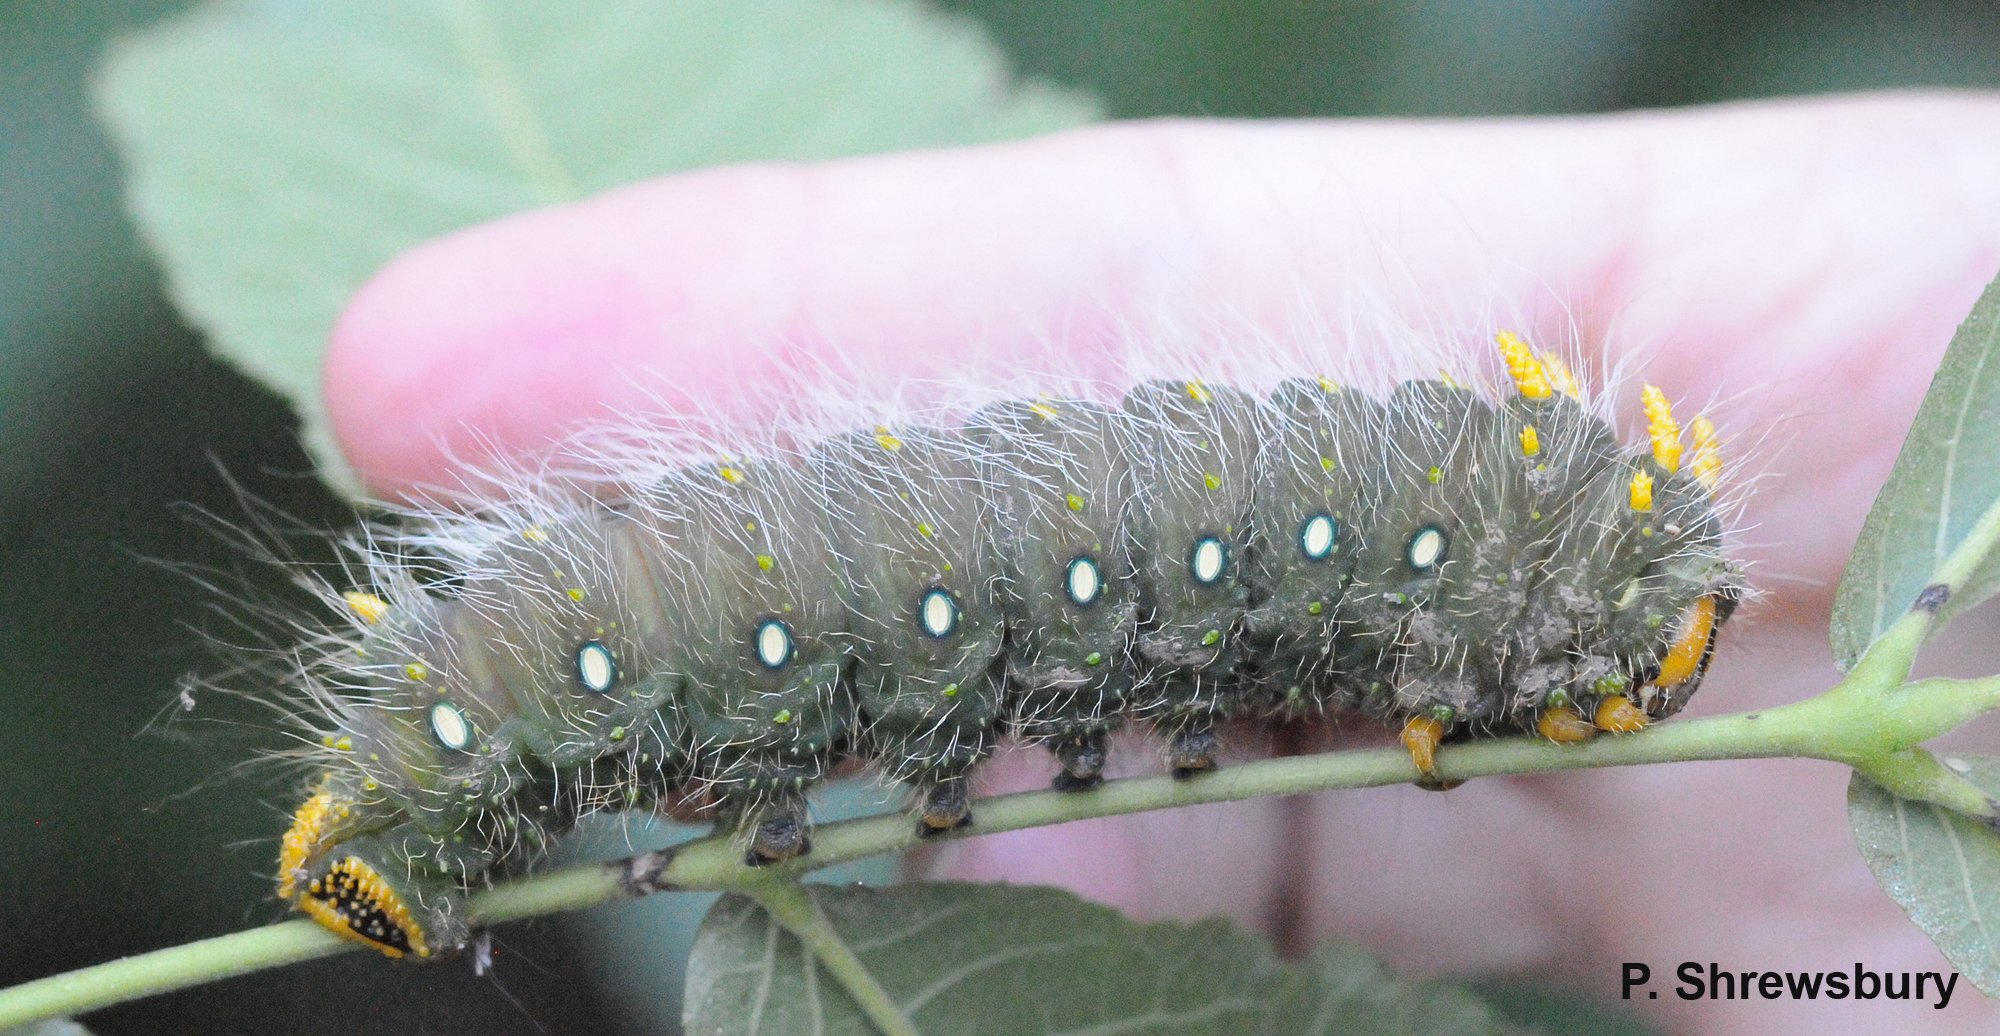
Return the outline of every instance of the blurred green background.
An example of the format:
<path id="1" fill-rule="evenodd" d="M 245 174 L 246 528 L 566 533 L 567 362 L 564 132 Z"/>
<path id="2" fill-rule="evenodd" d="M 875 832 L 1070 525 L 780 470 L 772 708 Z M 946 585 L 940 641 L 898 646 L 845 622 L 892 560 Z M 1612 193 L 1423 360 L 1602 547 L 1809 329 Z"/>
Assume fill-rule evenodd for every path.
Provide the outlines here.
<path id="1" fill-rule="evenodd" d="M 175 706 L 178 677 L 216 664 L 190 627 L 216 629 L 210 598 L 191 580 L 147 560 L 235 568 L 227 548 L 173 512 L 183 502 L 240 515 L 218 467 L 285 511 L 331 525 L 343 521 L 343 506 L 313 480 L 285 404 L 206 354 L 161 294 L 158 276 L 120 210 L 117 167 L 86 102 L 86 78 L 108 39 L 185 8 L 178 0 L 3 0 L 0 20 L 0 529 L 0 985 L 281 918 L 265 877 L 293 787 L 272 772 L 228 773 L 269 738 L 240 703 L 201 701 L 202 722 L 155 723 Z M 1096 93 L 1114 118 L 1183 114 L 1226 116 L 1449 115 L 1604 111 L 1779 94 L 1919 85 L 2000 87 L 2000 6 L 1988 2 L 1730 2 L 1702 0 L 945 0 L 941 6 L 981 21 L 1023 72 Z M 296 967 L 102 1012 L 87 1019 L 98 1032 L 614 1032 L 644 1016 L 592 1001 L 559 923 L 506 929 L 500 989 L 463 967 L 393 968 L 357 955 Z"/>

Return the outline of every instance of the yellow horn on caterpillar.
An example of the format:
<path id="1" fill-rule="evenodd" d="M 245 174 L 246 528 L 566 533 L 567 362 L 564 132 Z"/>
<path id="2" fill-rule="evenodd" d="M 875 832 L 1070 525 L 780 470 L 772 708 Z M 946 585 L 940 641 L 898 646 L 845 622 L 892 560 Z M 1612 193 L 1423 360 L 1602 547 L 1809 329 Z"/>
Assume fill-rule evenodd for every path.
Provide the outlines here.
<path id="1" fill-rule="evenodd" d="M 1704 416 L 1699 416 L 1688 425 L 1693 441 L 1690 471 L 1705 489 L 1713 492 L 1719 483 L 1721 471 L 1718 439 L 1714 425 Z"/>
<path id="2" fill-rule="evenodd" d="M 1654 461 L 1671 474 L 1679 470 L 1682 448 L 1679 425 L 1673 415 L 1671 405 L 1661 390 L 1649 384 L 1642 388 L 1642 402 L 1649 424 L 1649 433 L 1652 443 Z"/>
<path id="3" fill-rule="evenodd" d="M 1631 509 L 1636 512 L 1648 512 L 1652 510 L 1654 481 L 1650 475 L 1642 471 L 1634 474 L 1629 485 L 1628 496 Z"/>
<path id="4" fill-rule="evenodd" d="M 1581 385 L 1560 358 L 1549 352 L 1539 352 L 1537 357 L 1552 388 L 1573 399 L 1581 401 L 1582 397 Z"/>
<path id="5" fill-rule="evenodd" d="M 1550 382 L 1541 362 L 1536 359 L 1525 342 L 1514 334 L 1505 330 L 1498 332 L 1495 340 L 1522 397 L 1534 401 L 1547 400 L 1552 394 Z"/>
<path id="6" fill-rule="evenodd" d="M 348 591 L 343 594 L 343 598 L 348 605 L 364 622 L 372 624 L 380 620 L 387 612 L 390 606 L 386 601 L 375 595 L 358 591 Z"/>

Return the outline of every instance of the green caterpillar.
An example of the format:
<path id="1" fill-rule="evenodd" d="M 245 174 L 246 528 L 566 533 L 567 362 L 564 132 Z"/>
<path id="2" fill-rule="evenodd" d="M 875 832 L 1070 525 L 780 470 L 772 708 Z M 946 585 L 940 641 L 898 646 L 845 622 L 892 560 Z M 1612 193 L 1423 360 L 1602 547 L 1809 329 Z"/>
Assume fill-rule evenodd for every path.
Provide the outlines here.
<path id="1" fill-rule="evenodd" d="M 1196 381 L 1145 381 L 1114 405 L 1064 397 L 1011 400 L 980 408 L 951 425 L 846 432 L 795 451 L 663 467 L 606 498 L 553 489 L 504 494 L 465 516 L 428 515 L 353 545 L 366 584 L 337 594 L 351 625 L 328 633 L 295 678 L 322 775 L 282 843 L 279 893 L 328 927 L 396 956 L 438 957 L 465 944 L 464 890 L 527 865 L 576 818 L 598 809 L 703 808 L 741 835 L 752 864 L 810 852 L 807 793 L 834 765 L 858 757 L 912 788 L 920 833 L 972 824 L 969 776 L 1007 734 L 1048 744 L 1061 765 L 1057 788 L 1086 789 L 1101 780 L 1109 732 L 1134 719 L 1164 734 L 1176 776 L 1214 768 L 1219 719 L 1335 710 L 1398 723 L 1418 774 L 1430 780 L 1442 740 L 1531 729 L 1560 742 L 1634 729 L 1680 710 L 1702 679 L 1718 628 L 1745 591 L 1740 566 L 1724 553 L 1715 429 L 1695 420 L 1690 461 L 1666 399 L 1648 386 L 1649 444 L 1627 454 L 1560 363 L 1501 333 L 1512 389 L 1497 401 L 1448 380 L 1405 381 L 1382 401 L 1317 378 L 1286 381 L 1267 397 Z"/>

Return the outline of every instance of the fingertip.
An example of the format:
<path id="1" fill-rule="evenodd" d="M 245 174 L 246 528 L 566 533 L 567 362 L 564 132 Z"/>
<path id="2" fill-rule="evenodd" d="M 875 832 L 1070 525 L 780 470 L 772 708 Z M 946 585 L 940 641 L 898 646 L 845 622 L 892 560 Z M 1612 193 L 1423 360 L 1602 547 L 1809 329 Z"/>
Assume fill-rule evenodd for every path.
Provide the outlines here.
<path id="1" fill-rule="evenodd" d="M 755 376 L 756 359 L 717 341 L 716 320 L 690 325 L 691 300 L 721 301 L 701 284 L 701 264 L 718 262 L 711 249 L 677 248 L 674 229 L 654 236 L 632 219 L 647 208 L 608 196 L 583 203 L 531 211 L 437 239 L 400 256 L 372 277 L 351 301 L 333 330 L 324 369 L 326 406 L 348 459 L 373 491 L 394 496 L 418 486 L 448 484 L 454 462 L 491 450 L 506 454 L 543 448 L 578 422 L 633 408 L 670 409 L 691 406 L 725 378 Z M 761 313 L 735 312 L 728 315 L 746 337 L 772 325 L 780 291 L 762 297 Z M 636 239 L 649 245 L 636 257 L 631 246 Z"/>
<path id="2" fill-rule="evenodd" d="M 738 166 L 670 176 L 462 231 L 401 256 L 363 287 L 337 325 L 325 365 L 327 408 L 350 461 L 377 493 L 451 481 L 451 456 L 541 449 L 580 422 L 618 412 L 703 409 L 756 392 L 795 359 L 831 359 L 862 376 L 970 378 L 979 365 L 1031 369 L 1040 357 L 1075 371 L 1112 350 L 1149 316 L 1186 329 L 1225 319 L 1280 338 L 1299 325 L 1309 334 L 1390 308 L 1416 326 L 1452 327 L 1513 306 L 1556 333 L 1580 330 L 1593 346 L 1612 322 L 1624 341 L 1661 346 L 1653 372 L 1678 400 L 1786 378 L 1816 391 L 1838 341 L 1855 357 L 1887 352 L 1867 343 L 1941 343 L 1964 309 L 1927 298 L 1973 293 L 1990 273 L 1992 198 L 1973 189 L 1995 162 L 1985 137 L 1951 129 L 2000 119 L 2000 104 L 1976 98 L 1893 97 L 1793 102 L 1585 119 L 1465 122 L 1158 123 L 1110 125 L 1007 144 L 792 165 Z M 1756 402 L 1783 410 L 1783 394 L 1760 393 Z M 1913 407 L 1920 383 L 1896 389 Z"/>
<path id="3" fill-rule="evenodd" d="M 858 377 L 966 379 L 985 368 L 1014 372 L 1051 366 L 1086 375 L 1146 319 L 1280 324 L 1304 288 L 1351 284 L 1345 237 L 1367 232 L 1340 216 L 1324 227 L 1302 212 L 1347 212 L 1357 194 L 1407 188 L 1371 165 L 1369 149 L 1441 146 L 1411 127 L 1319 123 L 1243 124 L 1166 122 L 1106 126 L 1002 145 L 885 155 L 824 163 L 727 167 L 655 179 L 572 204 L 512 216 L 422 245 L 386 266 L 354 298 L 335 329 L 325 367 L 327 408 L 352 465 L 378 494 L 448 480 L 453 459 L 486 447 L 512 453 L 542 448 L 579 422 L 614 412 L 711 409 L 721 400 L 752 397 L 791 361 L 829 362 Z M 1322 196 L 1330 162 L 1368 181 Z M 1446 131 L 1445 149 L 1476 145 Z"/>
<path id="4" fill-rule="evenodd" d="M 566 205 L 512 216 L 427 243 L 389 263 L 355 295 L 333 332 L 324 369 L 328 411 L 350 462 L 376 492 L 391 494 L 450 479 L 453 460 L 485 448 L 514 454 L 544 447 L 581 422 L 615 413 L 678 413 L 749 404 L 803 357 L 904 377 L 958 375 L 968 352 L 1019 357 L 1063 340 L 1073 348 L 1090 322 L 1060 300 L 1103 288 L 1102 222 L 1086 227 L 1008 167 L 1048 146 L 1035 142 L 986 157 L 931 151 L 819 165 L 740 166 L 660 178 Z"/>

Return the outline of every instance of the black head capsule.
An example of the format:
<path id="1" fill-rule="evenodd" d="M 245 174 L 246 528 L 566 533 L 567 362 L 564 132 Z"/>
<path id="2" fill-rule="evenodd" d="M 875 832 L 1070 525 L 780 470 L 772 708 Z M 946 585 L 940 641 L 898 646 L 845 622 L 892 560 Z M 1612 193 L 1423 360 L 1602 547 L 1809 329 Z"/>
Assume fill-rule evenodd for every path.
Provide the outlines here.
<path id="1" fill-rule="evenodd" d="M 789 626 L 780 619 L 766 619 L 758 624 L 753 635 L 753 650 L 759 662 L 767 668 L 774 670 L 782 668 L 790 662 L 795 650 L 794 638 Z"/>
<path id="2" fill-rule="evenodd" d="M 581 644 L 575 654 L 575 670 L 578 681 L 588 691 L 599 694 L 609 694 L 618 676 L 616 663 L 609 649 L 603 643 L 592 640 Z"/>
<path id="3" fill-rule="evenodd" d="M 918 621 L 924 632 L 932 638 L 943 639 L 955 632 L 960 622 L 961 611 L 958 603 L 949 591 L 941 588 L 933 588 L 921 596 L 918 608 Z"/>

